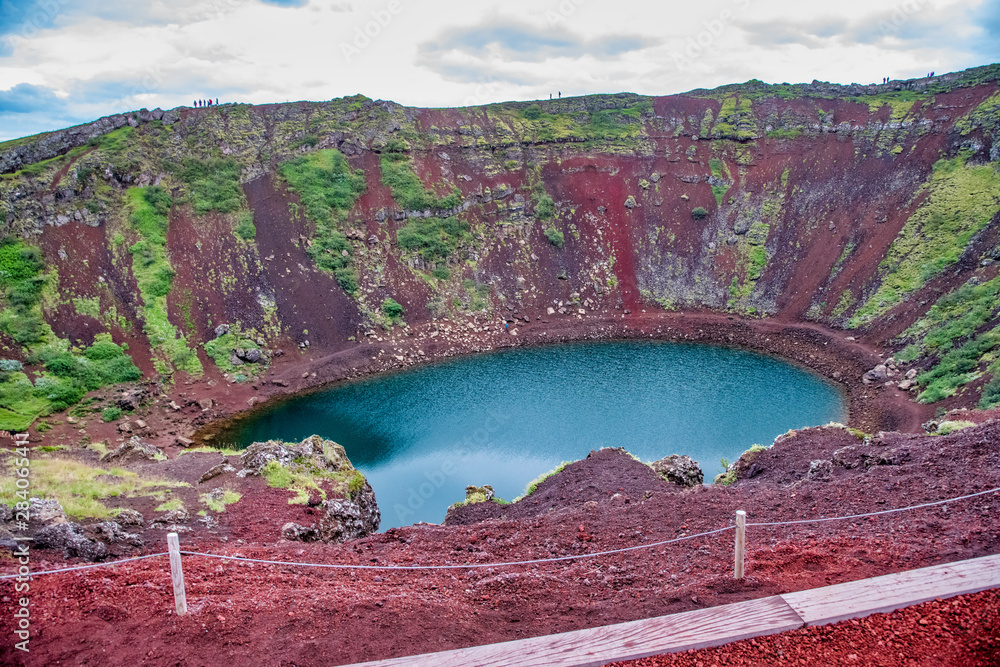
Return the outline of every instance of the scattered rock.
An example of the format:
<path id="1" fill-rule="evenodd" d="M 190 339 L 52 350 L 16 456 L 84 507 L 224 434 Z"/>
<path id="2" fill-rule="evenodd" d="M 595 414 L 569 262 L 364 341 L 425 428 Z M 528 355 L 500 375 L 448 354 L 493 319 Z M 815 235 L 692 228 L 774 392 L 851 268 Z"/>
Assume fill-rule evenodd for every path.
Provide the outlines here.
<path id="1" fill-rule="evenodd" d="M 143 386 L 139 385 L 135 385 L 127 388 L 118 394 L 115 399 L 115 405 L 123 410 L 130 411 L 136 410 L 144 404 L 149 398 L 149 391 Z"/>
<path id="2" fill-rule="evenodd" d="M 88 525 L 85 530 L 91 532 L 103 542 L 107 544 L 126 544 L 133 547 L 140 548 L 145 544 L 142 539 L 138 534 L 128 533 L 123 531 L 121 525 L 116 521 L 107 521 Z"/>
<path id="3" fill-rule="evenodd" d="M 161 527 L 168 524 L 172 530 L 173 524 L 184 523 L 188 521 L 190 517 L 189 513 L 186 508 L 182 507 L 176 510 L 169 511 L 162 515 L 154 519 L 150 524 L 154 527 Z"/>
<path id="4" fill-rule="evenodd" d="M 198 483 L 203 483 L 221 475 L 224 474 L 236 471 L 235 467 L 226 462 L 223 462 L 211 468 L 200 477 Z"/>
<path id="5" fill-rule="evenodd" d="M 62 549 L 65 557 L 76 557 L 94 561 L 104 559 L 108 554 L 106 544 L 87 538 L 80 524 L 72 523 L 58 523 L 47 526 L 36 533 L 34 539 L 34 546 L 58 549 Z"/>
<path id="6" fill-rule="evenodd" d="M 810 462 L 810 468 L 806 475 L 807 480 L 824 482 L 832 480 L 832 474 L 833 462 L 829 460 L 815 460 Z"/>
<path id="7" fill-rule="evenodd" d="M 29 498 L 29 516 L 31 521 L 47 525 L 52 524 L 66 523 L 68 519 L 60 503 L 54 499 L 49 499 Z"/>
<path id="8" fill-rule="evenodd" d="M 629 209 L 634 209 L 637 205 L 637 201 L 633 195 L 629 195 L 625 201 L 624 206 Z"/>
<path id="9" fill-rule="evenodd" d="M 138 436 L 134 436 L 116 449 L 102 456 L 100 460 L 103 463 L 115 463 L 119 464 L 147 460 L 155 460 L 159 457 L 164 456 L 162 450 L 152 445 L 142 442 Z"/>
<path id="10" fill-rule="evenodd" d="M 680 486 L 693 487 L 703 483 L 703 472 L 698 463 L 686 455 L 678 455 L 674 454 L 663 458 L 652 463 L 651 467 L 664 479 Z"/>
<path id="11" fill-rule="evenodd" d="M 226 324 L 221 324 L 214 328 L 215 339 L 219 338 L 229 333 L 230 329 L 230 325 Z"/>
<path id="12" fill-rule="evenodd" d="M 862 380 L 864 384 L 879 383 L 885 382 L 888 378 L 888 367 L 884 364 L 879 364 L 862 375 Z"/>
<path id="13" fill-rule="evenodd" d="M 213 399 L 209 398 L 204 398 L 197 401 L 198 406 L 200 407 L 203 412 L 212 409 L 214 403 Z"/>
<path id="14" fill-rule="evenodd" d="M 281 534 L 282 538 L 291 541 L 299 541 L 308 542 L 318 540 L 318 532 L 314 526 L 306 527 L 293 522 L 288 522 L 282 527 Z"/>
<path id="15" fill-rule="evenodd" d="M 115 522 L 121 526 L 142 526 L 144 523 L 143 515 L 138 511 L 130 509 L 120 509 L 114 517 Z"/>
<path id="16" fill-rule="evenodd" d="M 176 443 L 183 447 L 190 447 L 195 444 L 193 440 L 189 438 L 181 436 L 176 436 Z"/>

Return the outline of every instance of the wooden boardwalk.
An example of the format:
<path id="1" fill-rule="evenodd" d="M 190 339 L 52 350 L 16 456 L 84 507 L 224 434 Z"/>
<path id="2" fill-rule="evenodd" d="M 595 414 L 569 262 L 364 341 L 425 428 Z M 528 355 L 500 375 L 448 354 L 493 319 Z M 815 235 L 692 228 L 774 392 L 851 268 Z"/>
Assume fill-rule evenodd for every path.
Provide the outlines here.
<path id="1" fill-rule="evenodd" d="M 353 667 L 594 667 L 617 661 L 719 645 L 738 640 L 889 611 L 921 602 L 1000 587 L 1000 554 L 815 589 L 660 617 L 509 642 L 357 664 Z"/>

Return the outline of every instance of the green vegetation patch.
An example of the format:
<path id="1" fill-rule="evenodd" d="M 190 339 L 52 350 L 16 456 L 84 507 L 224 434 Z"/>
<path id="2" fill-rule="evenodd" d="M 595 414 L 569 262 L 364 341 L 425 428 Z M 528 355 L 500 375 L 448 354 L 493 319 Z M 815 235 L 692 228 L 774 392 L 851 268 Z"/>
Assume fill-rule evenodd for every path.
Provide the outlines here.
<path id="1" fill-rule="evenodd" d="M 113 344 L 110 334 L 98 334 L 90 348 L 70 350 L 69 342 L 56 337 L 42 316 L 41 305 L 42 293 L 49 279 L 42 273 L 45 267 L 39 250 L 20 241 L 8 240 L 0 244 L 0 291 L 3 308 L 0 312 L 0 329 L 25 348 L 30 364 L 45 368 L 33 381 L 23 371 L 23 364 L 13 360 L 0 360 L 0 430 L 24 430 L 38 417 L 65 409 L 79 401 L 85 393 L 108 385 L 138 380 L 142 374 L 120 346 Z"/>
<path id="2" fill-rule="evenodd" d="M 397 231 L 397 241 L 400 247 L 417 253 L 424 259 L 431 262 L 438 262 L 446 260 L 461 246 L 470 243 L 472 239 L 468 223 L 460 220 L 456 217 L 442 218 L 429 217 L 431 218 L 413 218 Z"/>
<path id="3" fill-rule="evenodd" d="M 988 354 L 995 358 L 995 354 L 1000 346 L 1000 327 L 980 335 L 961 346 L 951 350 L 942 356 L 940 361 L 931 369 L 917 376 L 917 383 L 925 388 L 918 396 L 919 401 L 925 403 L 933 403 L 955 394 L 958 388 L 976 379 L 979 375 L 977 371 L 983 357 Z M 1000 363 L 990 369 L 993 373 L 1000 369 Z"/>
<path id="4" fill-rule="evenodd" d="M 279 172 L 292 190 L 299 194 L 308 218 L 315 223 L 315 232 L 307 251 L 319 268 L 333 275 L 344 290 L 349 293 L 357 292 L 358 287 L 357 275 L 351 267 L 351 249 L 346 237 L 337 227 L 342 222 L 366 188 L 365 176 L 362 170 L 351 170 L 346 158 L 337 150 L 328 149 L 314 152 L 286 162 L 279 167 Z"/>
<path id="5" fill-rule="evenodd" d="M 964 135 L 968 134 L 978 128 L 982 128 L 987 138 L 1000 139 L 1000 93 L 995 93 L 967 115 L 956 120 L 956 128 Z"/>
<path id="6" fill-rule="evenodd" d="M 720 158 L 710 158 L 709 163 L 711 172 L 713 179 L 718 183 L 712 186 L 712 190 L 718 205 L 721 206 L 724 197 L 731 186 L 724 181 L 731 181 L 731 174 L 727 166 Z"/>
<path id="7" fill-rule="evenodd" d="M 200 495 L 200 501 L 214 512 L 221 513 L 225 511 L 227 505 L 235 504 L 242 498 L 241 494 L 233 490 L 225 489 L 224 490 L 211 492 Z"/>
<path id="8" fill-rule="evenodd" d="M 189 199 L 195 211 L 200 215 L 213 211 L 221 213 L 230 213 L 238 210 L 242 207 L 244 199 L 240 184 L 241 167 L 235 160 L 227 158 L 212 158 L 205 160 L 186 158 L 179 175 L 186 185 Z"/>
<path id="9" fill-rule="evenodd" d="M 544 231 L 546 237 L 552 245 L 558 248 L 563 248 L 565 241 L 565 236 L 563 232 L 553 227 L 547 227 Z"/>
<path id="10" fill-rule="evenodd" d="M 166 236 L 172 199 L 168 191 L 158 186 L 130 188 L 126 194 L 130 226 L 141 239 L 129 248 L 133 259 L 132 270 L 136 278 L 143 301 L 144 330 L 153 348 L 156 358 L 154 362 L 159 372 L 166 374 L 173 370 L 184 371 L 194 375 L 201 375 L 202 368 L 197 356 L 188 346 L 186 339 L 169 320 L 167 301 L 175 274 L 166 253 Z"/>
<path id="11" fill-rule="evenodd" d="M 31 458 L 31 496 L 57 500 L 69 517 L 76 518 L 88 517 L 103 518 L 113 516 L 113 498 L 163 497 L 170 489 L 189 486 L 187 483 L 151 477 L 119 468 L 101 468 L 73 460 L 45 456 Z M 0 475 L 0 501 L 11 506 L 20 501 L 13 471 L 14 457 L 8 457 Z"/>
<path id="12" fill-rule="evenodd" d="M 565 467 L 573 463 L 569 461 L 563 461 L 553 469 L 540 475 L 528 483 L 523 493 L 512 502 L 517 502 L 533 494 L 542 483 L 551 477 L 563 471 Z"/>
<path id="13" fill-rule="evenodd" d="M 758 133 L 756 120 L 753 114 L 751 98 L 734 95 L 724 99 L 714 125 L 711 130 L 711 136 L 716 139 L 729 139 L 739 141 L 746 141 L 754 139 Z"/>
<path id="14" fill-rule="evenodd" d="M 849 327 L 858 327 L 883 314 L 957 261 L 973 236 L 985 226 L 1000 209 L 1000 172 L 995 165 L 967 165 L 962 156 L 938 161 L 926 186 L 927 198 L 916 212 L 908 219 L 879 268 L 883 280 L 878 288 L 850 320 Z"/>
<path id="15" fill-rule="evenodd" d="M 404 153 L 387 153 L 382 155 L 381 160 L 382 182 L 391 189 L 394 200 L 404 209 L 410 211 L 420 211 L 428 209 L 447 210 L 455 208 L 462 203 L 461 192 L 454 186 L 447 195 L 439 196 L 431 189 L 426 188 L 418 176 L 413 172 L 411 161 Z"/>
<path id="16" fill-rule="evenodd" d="M 404 316 L 404 310 L 403 306 L 390 297 L 386 297 L 383 301 L 381 308 L 383 315 L 385 316 L 389 323 L 394 324 L 401 322 Z"/>

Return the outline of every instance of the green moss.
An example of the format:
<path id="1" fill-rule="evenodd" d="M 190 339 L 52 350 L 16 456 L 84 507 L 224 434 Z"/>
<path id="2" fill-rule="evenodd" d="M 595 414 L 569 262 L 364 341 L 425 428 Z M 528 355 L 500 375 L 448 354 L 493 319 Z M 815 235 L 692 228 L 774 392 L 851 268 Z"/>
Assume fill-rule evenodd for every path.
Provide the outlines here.
<path id="1" fill-rule="evenodd" d="M 458 206 L 462 200 L 460 191 L 453 186 L 447 195 L 439 196 L 434 190 L 426 188 L 420 179 L 413 171 L 410 161 L 405 155 L 393 153 L 383 155 L 381 159 L 382 179 L 383 183 L 390 187 L 394 199 L 403 209 L 413 211 L 430 209 L 437 210 L 443 210 L 452 209 Z"/>
<path id="2" fill-rule="evenodd" d="M 237 236 L 245 241 L 251 241 L 255 239 L 257 231 L 253 219 L 253 213 L 245 210 L 240 212 L 238 218 L 238 222 L 233 231 Z"/>
<path id="3" fill-rule="evenodd" d="M 401 248 L 415 252 L 429 262 L 440 262 L 446 260 L 461 246 L 470 242 L 472 238 L 469 229 L 469 224 L 454 217 L 446 218 L 413 218 L 397 231 L 397 242 Z"/>
<path id="4" fill-rule="evenodd" d="M 937 162 L 926 188 L 927 196 L 915 213 L 908 219 L 879 268 L 881 283 L 878 288 L 850 320 L 850 327 L 858 327 L 883 314 L 957 261 L 974 235 L 983 228 L 1000 209 L 1000 171 L 993 165 L 967 165 L 963 157 Z"/>
<path id="5" fill-rule="evenodd" d="M 547 227 L 544 231 L 546 237 L 552 245 L 558 248 L 563 248 L 565 241 L 565 237 L 563 232 L 553 227 Z"/>
<path id="6" fill-rule="evenodd" d="M 240 186 L 241 167 L 235 160 L 228 158 L 212 158 L 205 160 L 186 158 L 180 176 L 186 185 L 189 199 L 196 212 L 200 215 L 210 212 L 230 213 L 239 210 L 245 201 Z"/>
<path id="7" fill-rule="evenodd" d="M 957 120 L 954 126 L 964 135 L 966 135 L 980 127 L 988 138 L 1000 139 L 1000 93 L 995 93 L 967 115 Z"/>

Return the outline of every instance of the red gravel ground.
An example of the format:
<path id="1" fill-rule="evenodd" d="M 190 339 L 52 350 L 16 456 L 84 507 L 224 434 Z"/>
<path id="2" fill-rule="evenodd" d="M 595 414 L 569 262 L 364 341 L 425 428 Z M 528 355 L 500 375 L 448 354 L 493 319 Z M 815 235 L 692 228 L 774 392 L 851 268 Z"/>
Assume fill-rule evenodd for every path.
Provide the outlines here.
<path id="1" fill-rule="evenodd" d="M 853 667 L 902 667 L 907 666 L 989 667 L 1000 665 L 1000 590 L 994 590 L 924 603 L 886 614 L 875 614 L 864 618 L 730 643 L 724 646 L 613 664 L 608 667 L 699 667 L 797 665 L 849 665 Z"/>
<path id="2" fill-rule="evenodd" d="M 484 644 L 633 620 L 800 590 L 1000 552 L 1000 522 L 995 511 L 1000 493 L 940 506 L 863 519 L 814 524 L 748 529 L 748 575 L 742 582 L 732 579 L 732 532 L 600 558 L 518 567 L 423 571 L 321 570 L 184 557 L 190 615 L 176 617 L 165 558 L 82 572 L 39 577 L 31 584 L 32 639 L 30 656 L 15 653 L 8 642 L 0 643 L 1 664 L 286 665 L 334 665 Z M 1000 487 L 1000 421 L 995 420 L 945 436 L 885 434 L 866 445 L 844 428 L 810 429 L 782 439 L 757 457 L 753 477 L 729 487 L 713 486 L 682 489 L 659 479 L 650 469 L 617 450 L 602 450 L 542 483 L 536 493 L 514 506 L 472 505 L 453 515 L 454 526 L 417 525 L 340 545 L 311 545 L 281 540 L 256 509 L 265 499 L 230 506 L 215 532 L 181 535 L 184 549 L 275 560 L 356 565 L 468 564 L 576 555 L 673 539 L 731 525 L 735 509 L 746 509 L 753 523 L 837 516 L 909 506 Z M 835 452 L 853 468 L 835 466 L 830 480 L 804 479 L 813 459 L 829 459 Z M 31 567 L 39 570 L 55 566 L 53 551 L 37 550 Z M 12 615 L 0 616 L 0 637 L 12 637 Z M 2 607 L 10 609 L 12 591 L 4 585 Z M 930 660 L 917 643 L 908 655 Z M 162 541 L 150 539 L 149 550 L 162 551 Z M 0 564 L 6 573 L 15 565 L 8 560 Z M 996 633 L 976 633 L 982 641 Z"/>

